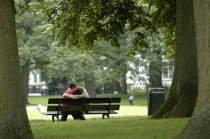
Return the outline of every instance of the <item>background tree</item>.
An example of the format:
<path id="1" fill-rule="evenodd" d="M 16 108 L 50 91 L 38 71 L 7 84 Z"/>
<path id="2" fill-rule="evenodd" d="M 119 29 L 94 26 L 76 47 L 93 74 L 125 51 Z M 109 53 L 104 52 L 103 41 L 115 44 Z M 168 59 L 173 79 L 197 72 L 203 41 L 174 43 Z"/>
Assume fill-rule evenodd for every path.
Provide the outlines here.
<path id="1" fill-rule="evenodd" d="M 0 122 L 1 120 L 0 129 L 0 138 L 3 139 L 9 138 L 10 139 L 20 138 L 23 139 L 32 139 L 34 138 L 31 130 L 27 116 L 24 95 L 23 86 L 21 78 L 20 64 L 19 59 L 18 53 L 17 40 L 15 28 L 15 10 L 14 1 L 2 0 L 0 2 L 0 18 L 1 16 L 0 25 L 0 57 L 1 55 L 0 62 L 1 65 L 0 70 L 0 96 L 1 94 L 0 101 Z"/>
<path id="2" fill-rule="evenodd" d="M 141 54 L 143 59 L 147 59 L 146 64 L 143 64 L 147 72 L 147 74 L 149 78 L 149 84 L 146 86 L 151 87 L 162 87 L 162 73 L 163 69 L 162 64 L 163 64 L 162 59 L 162 55 L 161 55 L 163 51 L 162 52 L 162 47 L 160 46 L 162 41 L 163 41 L 162 36 L 161 34 L 153 34 L 146 33 L 148 34 L 148 38 L 147 40 L 150 46 L 150 48 L 149 50 L 144 48 L 145 49 L 140 50 L 140 54 Z"/>
<path id="3" fill-rule="evenodd" d="M 55 55 L 55 54 L 58 50 L 59 49 L 55 47 L 54 46 L 48 54 L 50 64 L 48 64 L 47 69 L 47 74 L 48 80 L 51 80 L 50 85 L 50 91 L 54 91 L 52 89 L 52 84 L 54 83 L 55 79 L 57 79 L 57 83 L 61 83 L 62 87 L 58 90 L 60 94 L 64 93 L 64 92 L 71 82 L 75 82 L 79 83 L 79 85 L 85 86 L 88 92 L 91 97 L 96 97 L 95 86 L 95 80 L 99 75 L 99 69 L 95 63 L 94 58 L 93 56 L 85 56 L 81 54 L 77 54 L 72 52 L 66 52 L 61 55 Z"/>
<path id="4" fill-rule="evenodd" d="M 21 65 L 22 81 L 23 81 L 24 91 L 25 101 L 27 104 L 29 103 L 27 98 L 28 96 L 29 73 L 30 71 L 40 69 L 40 71 L 44 70 L 43 67 L 48 61 L 48 57 L 46 57 L 50 44 L 50 38 L 48 34 L 43 33 L 44 29 L 40 28 L 40 25 L 44 20 L 43 16 L 39 17 L 35 16 L 31 9 L 28 9 L 27 12 L 23 12 L 23 14 L 20 10 L 16 15 L 16 27 L 18 42 L 19 53 Z M 17 6 L 20 3 L 16 2 Z"/>
<path id="5" fill-rule="evenodd" d="M 57 1 L 49 8 L 45 12 L 52 24 L 50 30 L 54 33 L 54 37 L 60 38 L 58 42 L 58 46 L 65 46 L 68 48 L 76 47 L 78 49 L 86 50 L 92 48 L 94 40 L 103 39 L 109 42 L 113 46 L 119 47 L 118 38 L 124 32 L 124 28 L 126 25 L 130 31 L 141 27 L 151 32 L 157 32 L 159 28 L 163 28 L 164 37 L 170 37 L 164 42 L 172 47 L 175 43 L 175 38 L 178 39 L 176 45 L 176 56 L 174 76 L 169 96 L 161 110 L 152 118 L 175 117 L 187 117 L 191 116 L 194 108 L 197 94 L 197 81 L 196 83 L 197 75 L 196 62 L 193 61 L 196 57 L 194 49 L 187 50 L 187 47 L 195 48 L 195 41 L 190 41 L 194 38 L 194 30 L 192 6 L 187 4 L 187 1 L 185 7 L 187 12 L 180 15 L 188 17 L 186 20 L 181 21 L 181 16 L 177 16 L 177 28 L 176 37 L 175 37 L 176 19 L 176 8 L 181 9 L 182 7 L 179 1 L 177 6 L 175 1 L 164 1 L 164 2 L 145 0 L 149 7 L 141 2 L 137 3 L 133 1 L 106 1 L 87 1 L 76 1 L 72 0 L 71 2 L 63 1 Z M 139 31 L 133 41 L 134 46 L 129 51 L 131 55 L 135 55 L 137 50 L 143 47 L 148 47 L 146 41 L 146 37 L 142 31 Z M 67 11 L 71 10 L 70 14 L 66 15 L 66 7 L 72 7 Z M 186 33 L 180 32 L 180 28 L 186 30 Z M 44 2 L 43 4 L 45 8 L 47 7 Z M 195 83 L 190 81 L 195 80 Z"/>

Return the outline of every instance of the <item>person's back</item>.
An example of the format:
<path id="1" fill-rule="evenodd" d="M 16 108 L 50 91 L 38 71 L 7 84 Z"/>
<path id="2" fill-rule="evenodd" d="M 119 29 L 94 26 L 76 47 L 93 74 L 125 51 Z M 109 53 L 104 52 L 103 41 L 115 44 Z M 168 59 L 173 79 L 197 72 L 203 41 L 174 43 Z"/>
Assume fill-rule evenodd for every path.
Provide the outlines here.
<path id="1" fill-rule="evenodd" d="M 77 84 L 73 83 L 71 83 L 69 87 L 66 91 L 65 94 L 67 94 L 74 95 L 73 88 L 74 90 L 77 86 Z M 70 106 L 67 104 L 61 104 L 61 106 Z M 69 98 L 66 96 L 61 96 L 64 98 Z"/>
<path id="2" fill-rule="evenodd" d="M 130 105 L 133 105 L 134 96 L 132 95 L 129 97 L 129 101 Z"/>
<path id="3" fill-rule="evenodd" d="M 73 90 L 70 88 L 68 88 L 65 93 L 68 94 L 74 95 Z M 67 98 L 69 97 L 63 96 L 63 98 Z"/>
<path id="4" fill-rule="evenodd" d="M 81 93 L 80 94 L 76 94 L 72 95 L 72 94 L 68 94 L 64 93 L 63 96 L 73 99 L 85 98 L 89 98 L 89 94 L 87 93 L 86 89 L 81 86 L 78 86 L 74 89 L 73 88 L 73 92 L 74 94 L 74 90 L 76 90 L 79 92 Z M 81 90 L 83 92 L 80 92 Z"/>
<path id="5" fill-rule="evenodd" d="M 132 96 L 129 97 L 129 100 L 133 100 L 134 98 L 133 94 Z"/>
<path id="6" fill-rule="evenodd" d="M 71 83 L 69 87 L 64 94 L 73 95 L 74 95 L 73 88 L 74 90 L 77 86 L 77 84 L 73 83 Z M 60 121 L 66 121 L 68 116 L 68 113 L 62 112 L 62 117 L 61 115 Z M 70 104 L 68 104 L 62 103 L 61 106 L 70 106 Z M 64 98 L 68 98 L 68 97 L 63 95 L 62 97 Z M 73 114 L 72 117 L 74 117 Z"/>

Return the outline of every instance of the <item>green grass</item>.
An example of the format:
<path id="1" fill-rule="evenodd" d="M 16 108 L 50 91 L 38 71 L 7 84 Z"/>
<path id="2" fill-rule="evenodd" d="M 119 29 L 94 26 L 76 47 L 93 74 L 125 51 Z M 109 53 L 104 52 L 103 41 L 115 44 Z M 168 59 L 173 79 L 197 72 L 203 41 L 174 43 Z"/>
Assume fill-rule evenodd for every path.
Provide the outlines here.
<path id="1" fill-rule="evenodd" d="M 154 120 L 143 117 L 124 117 L 116 118 L 101 120 L 72 121 L 62 122 L 45 122 L 47 121 L 41 122 L 30 122 L 30 123 L 35 139 L 67 139 L 71 138 L 76 139 L 133 139 L 170 139 L 177 135 L 186 124 L 188 120 L 187 118 L 181 119 L 172 119 Z"/>
<path id="2" fill-rule="evenodd" d="M 70 115 L 66 122 L 51 122 L 51 116 L 47 116 L 40 113 L 36 108 L 27 110 L 28 116 L 30 123 L 35 139 L 67 139 L 71 138 L 76 139 L 112 139 L 170 139 L 177 135 L 183 128 L 186 124 L 190 118 L 176 119 L 166 119 L 158 120 L 150 119 L 147 115 L 147 99 L 146 94 L 135 95 L 134 106 L 129 106 L 128 99 L 129 95 L 115 95 L 107 94 L 103 97 L 121 97 L 121 105 L 120 109 L 117 114 L 110 115 L 110 119 L 106 119 L 102 120 L 101 115 L 85 115 L 87 120 L 83 121 L 74 121 Z M 53 96 L 50 95 L 46 96 L 31 96 L 27 98 L 32 105 L 36 106 L 39 104 L 46 106 L 48 99 L 53 97 L 57 98 L 62 96 Z M 98 97 L 102 97 L 99 94 Z"/>

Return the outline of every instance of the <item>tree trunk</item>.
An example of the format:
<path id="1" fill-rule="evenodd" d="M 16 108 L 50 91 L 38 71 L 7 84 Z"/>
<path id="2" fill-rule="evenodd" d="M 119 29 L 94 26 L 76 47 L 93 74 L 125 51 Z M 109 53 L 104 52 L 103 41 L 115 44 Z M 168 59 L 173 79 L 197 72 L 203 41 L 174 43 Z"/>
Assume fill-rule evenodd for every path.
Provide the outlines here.
<path id="1" fill-rule="evenodd" d="M 24 93 L 25 103 L 28 104 L 29 104 L 28 99 L 28 87 L 29 73 L 30 60 L 26 60 L 24 65 L 22 67 L 22 77 L 23 83 Z"/>
<path id="2" fill-rule="evenodd" d="M 34 138 L 31 130 L 27 116 L 25 103 L 24 99 L 23 86 L 21 78 L 21 73 L 18 53 L 17 42 L 15 27 L 15 15 L 14 0 L 0 0 L 0 18 L 1 16 L 0 25 L 0 57 L 1 55 L 0 62 L 0 97 L 0 136 L 1 139 L 32 139 Z"/>
<path id="3" fill-rule="evenodd" d="M 113 83 L 113 91 L 118 91 L 118 93 L 121 92 L 120 83 L 116 80 L 114 80 Z"/>
<path id="4" fill-rule="evenodd" d="M 154 53 L 157 53 L 156 56 L 155 60 L 153 59 L 150 60 L 149 69 L 149 82 L 151 87 L 162 87 L 162 61 L 161 50 L 158 51 Z"/>
<path id="5" fill-rule="evenodd" d="M 127 70 L 123 71 L 121 72 L 123 72 L 122 75 L 122 87 L 121 91 L 122 89 L 122 94 L 127 94 L 127 85 L 126 81 L 127 77 L 126 79 L 126 74 Z"/>
<path id="6" fill-rule="evenodd" d="M 96 97 L 95 84 L 93 80 L 89 80 L 88 78 L 84 78 L 85 86 L 86 89 L 88 93 L 91 98 L 95 98 Z"/>
<path id="7" fill-rule="evenodd" d="M 210 49 L 209 45 L 210 39 L 210 25 L 209 27 L 210 19 L 210 7 L 209 9 L 210 1 L 208 0 L 199 1 L 201 0 L 195 0 L 194 4 L 195 18 L 196 39 L 197 49 L 198 72 L 198 96 L 195 109 L 193 115 L 190 120 L 189 122 L 183 130 L 175 139 L 209 139 L 210 135 L 210 130 L 209 119 L 210 115 L 209 111 L 210 107 L 210 97 L 209 92 L 210 88 L 209 83 L 210 85 Z"/>
<path id="8" fill-rule="evenodd" d="M 194 21 L 193 0 L 177 0 L 176 3 L 176 39 L 176 44 L 175 65 L 175 69 L 173 78 L 170 92 L 168 97 L 166 101 L 156 113 L 151 118 L 167 118 L 171 117 L 175 118 L 182 117 L 190 117 L 192 114 L 194 109 L 197 96 L 198 87 L 197 74 L 197 70 L 196 49 L 195 36 Z"/>

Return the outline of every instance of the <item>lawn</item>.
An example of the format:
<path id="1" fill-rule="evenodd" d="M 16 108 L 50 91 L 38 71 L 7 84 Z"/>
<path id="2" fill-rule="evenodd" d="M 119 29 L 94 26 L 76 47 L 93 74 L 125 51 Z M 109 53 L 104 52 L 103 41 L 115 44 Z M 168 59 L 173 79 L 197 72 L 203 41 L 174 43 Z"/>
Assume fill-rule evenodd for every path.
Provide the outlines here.
<path id="1" fill-rule="evenodd" d="M 129 106 L 128 99 L 129 95 L 105 95 L 105 97 L 122 97 L 120 109 L 117 114 L 111 115 L 109 119 L 102 119 L 100 115 L 85 115 L 87 120 L 83 121 L 74 121 L 70 115 L 66 122 L 51 122 L 51 116 L 47 116 L 40 113 L 35 107 L 39 104 L 46 106 L 48 98 L 57 97 L 62 97 L 60 96 L 30 96 L 28 99 L 31 104 L 30 106 L 27 106 L 27 110 L 28 116 L 30 123 L 35 139 L 70 139 L 68 138 L 81 139 L 83 138 L 88 139 L 138 139 L 170 139 L 179 133 L 186 124 L 189 118 L 179 119 L 168 119 L 158 120 L 150 119 L 147 115 L 147 99 L 146 94 L 141 94 L 135 96 L 134 106 Z M 100 97 L 101 95 L 97 96 Z"/>
<path id="2" fill-rule="evenodd" d="M 134 139 L 171 139 L 178 134 L 187 123 L 188 119 L 172 119 L 156 120 L 152 120 L 145 117 L 122 117 L 120 118 L 114 118 L 107 120 L 108 119 L 102 120 L 93 120 L 79 121 L 53 122 L 40 121 L 38 122 L 30 122 L 30 123 L 35 139 L 71 139 L 69 138 L 78 139 Z"/>

